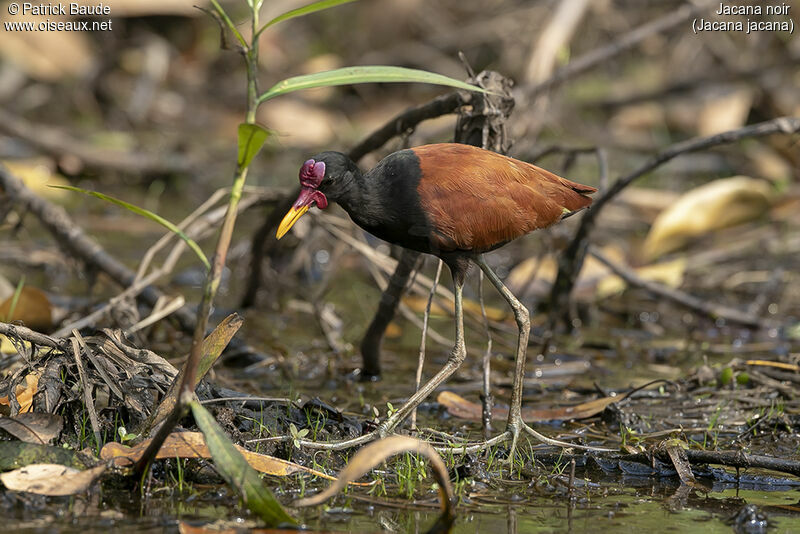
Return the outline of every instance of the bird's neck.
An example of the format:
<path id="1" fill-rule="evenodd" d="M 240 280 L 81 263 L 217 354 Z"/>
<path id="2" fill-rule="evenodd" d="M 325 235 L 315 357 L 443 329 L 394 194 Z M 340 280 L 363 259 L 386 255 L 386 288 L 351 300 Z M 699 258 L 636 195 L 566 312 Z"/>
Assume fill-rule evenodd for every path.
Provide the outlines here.
<path id="1" fill-rule="evenodd" d="M 379 189 L 370 178 L 370 173 L 364 174 L 360 170 L 350 175 L 350 179 L 344 185 L 342 193 L 338 196 L 337 201 L 356 223 L 367 228 L 374 226 L 380 219 L 383 208 L 384 200 Z"/>

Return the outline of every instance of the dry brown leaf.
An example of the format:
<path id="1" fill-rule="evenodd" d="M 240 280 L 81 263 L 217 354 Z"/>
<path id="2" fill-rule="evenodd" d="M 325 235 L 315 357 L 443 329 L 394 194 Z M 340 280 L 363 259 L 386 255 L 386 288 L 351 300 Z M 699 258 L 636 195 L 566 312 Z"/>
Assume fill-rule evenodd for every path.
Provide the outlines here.
<path id="1" fill-rule="evenodd" d="M 20 409 L 19 413 L 26 413 L 30 411 L 33 403 L 33 396 L 38 392 L 38 383 L 41 373 L 37 372 L 29 373 L 25 378 L 25 384 L 18 384 L 15 390 L 17 401 L 20 405 Z M 10 401 L 9 396 L 0 397 L 0 405 L 10 406 Z"/>
<path id="2" fill-rule="evenodd" d="M 211 458 L 210 452 L 207 447 L 202 432 L 175 432 L 168 436 L 158 453 L 155 459 L 179 458 Z M 237 445 L 235 446 L 253 468 L 259 472 L 275 476 L 286 476 L 300 472 L 307 473 L 330 480 L 335 480 L 335 478 L 320 471 L 308 468 L 295 463 L 266 455 L 255 453 Z M 147 440 L 132 448 L 116 442 L 107 443 L 102 449 L 100 455 L 103 460 L 111 460 L 116 467 L 128 467 L 139 459 L 151 440 Z"/>
<path id="3" fill-rule="evenodd" d="M 0 475 L 0 480 L 8 490 L 21 491 L 50 496 L 68 496 L 82 492 L 89 488 L 106 469 L 105 465 L 81 471 L 74 468 L 56 464 L 32 464 Z"/>
<path id="4" fill-rule="evenodd" d="M 60 415 L 52 414 L 30 412 L 28 413 L 22 413 L 14 417 L 5 417 L 0 415 L 0 428 L 22 441 L 29 443 L 46 444 L 58 436 L 63 427 L 63 419 Z"/>
<path id="5" fill-rule="evenodd" d="M 728 178 L 716 180 L 698 187 L 684 194 L 670 207 L 661 213 L 654 222 L 644 244 L 644 256 L 649 260 L 653 260 L 664 254 L 677 250 L 696 238 L 714 231 L 758 218 L 767 212 L 772 202 L 773 192 L 769 183 L 744 176 L 735 176 Z"/>
<path id="6" fill-rule="evenodd" d="M 626 398 L 628 394 L 621 394 L 614 396 L 604 397 L 574 406 L 551 409 L 522 409 L 522 419 L 527 422 L 541 422 L 555 420 L 564 420 L 583 419 L 599 414 L 607 407 Z M 482 408 L 480 404 L 471 402 L 452 392 L 444 391 L 437 396 L 437 402 L 445 406 L 448 412 L 455 417 L 468 420 L 477 421 L 482 420 Z M 494 407 L 492 411 L 492 420 L 506 420 L 508 415 L 508 409 L 504 407 Z"/>
<path id="7" fill-rule="evenodd" d="M 0 304 L 0 321 L 7 322 L 20 322 L 31 329 L 48 333 L 52 328 L 52 306 L 46 294 L 39 289 L 25 284 L 19 292 L 15 303 L 15 295 L 10 296 Z M 13 304 L 13 313 L 10 312 Z"/>

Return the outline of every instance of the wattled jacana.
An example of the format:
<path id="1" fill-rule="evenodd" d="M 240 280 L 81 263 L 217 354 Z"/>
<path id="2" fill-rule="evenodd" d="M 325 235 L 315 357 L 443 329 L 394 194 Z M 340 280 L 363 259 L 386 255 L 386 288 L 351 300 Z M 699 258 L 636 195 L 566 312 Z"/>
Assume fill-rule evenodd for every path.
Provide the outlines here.
<path id="1" fill-rule="evenodd" d="M 427 145 L 391 153 L 365 174 L 344 153 L 324 152 L 305 162 L 300 171 L 301 192 L 277 230 L 280 239 L 313 204 L 324 210 L 330 201 L 338 202 L 360 228 L 391 243 L 440 257 L 449 267 L 454 281 L 456 342 L 448 361 L 440 371 L 379 427 L 378 434 L 384 435 L 396 427 L 420 403 L 458 368 L 466 356 L 463 328 L 462 290 L 470 261 L 478 265 L 512 308 L 519 330 L 515 370 L 507 428 L 512 438 L 511 457 L 520 431 L 524 429 L 542 441 L 564 445 L 538 434 L 521 420 L 522 389 L 530 324 L 528 311 L 505 286 L 484 260 L 484 254 L 536 229 L 546 227 L 591 204 L 595 188 L 570 181 L 530 164 L 470 145 L 446 143 Z"/>

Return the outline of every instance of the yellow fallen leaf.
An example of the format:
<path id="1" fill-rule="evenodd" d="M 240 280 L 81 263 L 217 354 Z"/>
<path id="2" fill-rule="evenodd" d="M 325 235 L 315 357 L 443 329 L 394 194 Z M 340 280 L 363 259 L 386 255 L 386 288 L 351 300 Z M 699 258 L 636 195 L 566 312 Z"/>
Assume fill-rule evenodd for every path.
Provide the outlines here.
<path id="1" fill-rule="evenodd" d="M 685 193 L 675 203 L 660 214 L 654 222 L 644 244 L 644 255 L 647 260 L 653 260 L 665 254 L 679 249 L 694 239 L 720 229 L 728 227 L 758 218 L 767 212 L 773 199 L 773 191 L 769 183 L 744 176 L 735 176 L 710 182 Z"/>
<path id="2" fill-rule="evenodd" d="M 6 166 L 11 173 L 22 181 L 30 189 L 37 194 L 54 201 L 60 201 L 70 194 L 67 191 L 47 186 L 54 185 L 63 186 L 71 183 L 61 175 L 54 171 L 54 162 L 48 158 L 31 158 L 33 159 L 13 160 L 2 160 L 2 164 Z"/>
<path id="3" fill-rule="evenodd" d="M 20 405 L 20 409 L 19 413 L 26 413 L 30 411 L 32 406 L 33 396 L 38 392 L 38 381 L 41 374 L 38 372 L 29 373 L 25 378 L 25 384 L 18 384 L 15 390 L 17 401 Z M 10 406 L 10 401 L 9 396 L 0 397 L 0 405 Z"/>
<path id="4" fill-rule="evenodd" d="M 17 352 L 16 348 L 12 342 L 4 335 L 0 335 L 0 354 L 16 354 Z"/>
<path id="5" fill-rule="evenodd" d="M 158 453 L 155 459 L 180 458 L 212 458 L 202 432 L 174 432 L 168 436 Z M 313 469 L 285 460 L 266 455 L 253 452 L 236 445 L 248 463 L 257 471 L 274 476 L 286 476 L 299 472 L 307 473 L 330 480 L 335 480 L 335 478 L 320 471 Z M 139 459 L 151 440 L 147 440 L 131 448 L 116 442 L 107 443 L 101 450 L 100 457 L 105 460 L 112 460 L 117 467 L 126 467 L 131 465 Z M 355 484 L 359 485 L 371 485 L 369 484 Z"/>

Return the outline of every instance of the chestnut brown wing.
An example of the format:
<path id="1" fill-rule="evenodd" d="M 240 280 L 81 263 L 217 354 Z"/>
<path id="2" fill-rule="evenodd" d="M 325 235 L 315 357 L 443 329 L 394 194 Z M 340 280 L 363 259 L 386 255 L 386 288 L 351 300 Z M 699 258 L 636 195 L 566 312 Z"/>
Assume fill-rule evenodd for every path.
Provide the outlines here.
<path id="1" fill-rule="evenodd" d="M 413 149 L 420 162 L 421 177 L 417 189 L 423 209 L 432 227 L 431 242 L 442 251 L 468 250 L 478 252 L 487 251 L 536 229 L 546 227 L 562 219 L 566 214 L 589 206 L 593 200 L 586 195 L 596 192 L 595 188 L 569 181 L 536 166 L 479 148 L 460 144 L 440 144 L 417 147 Z"/>

